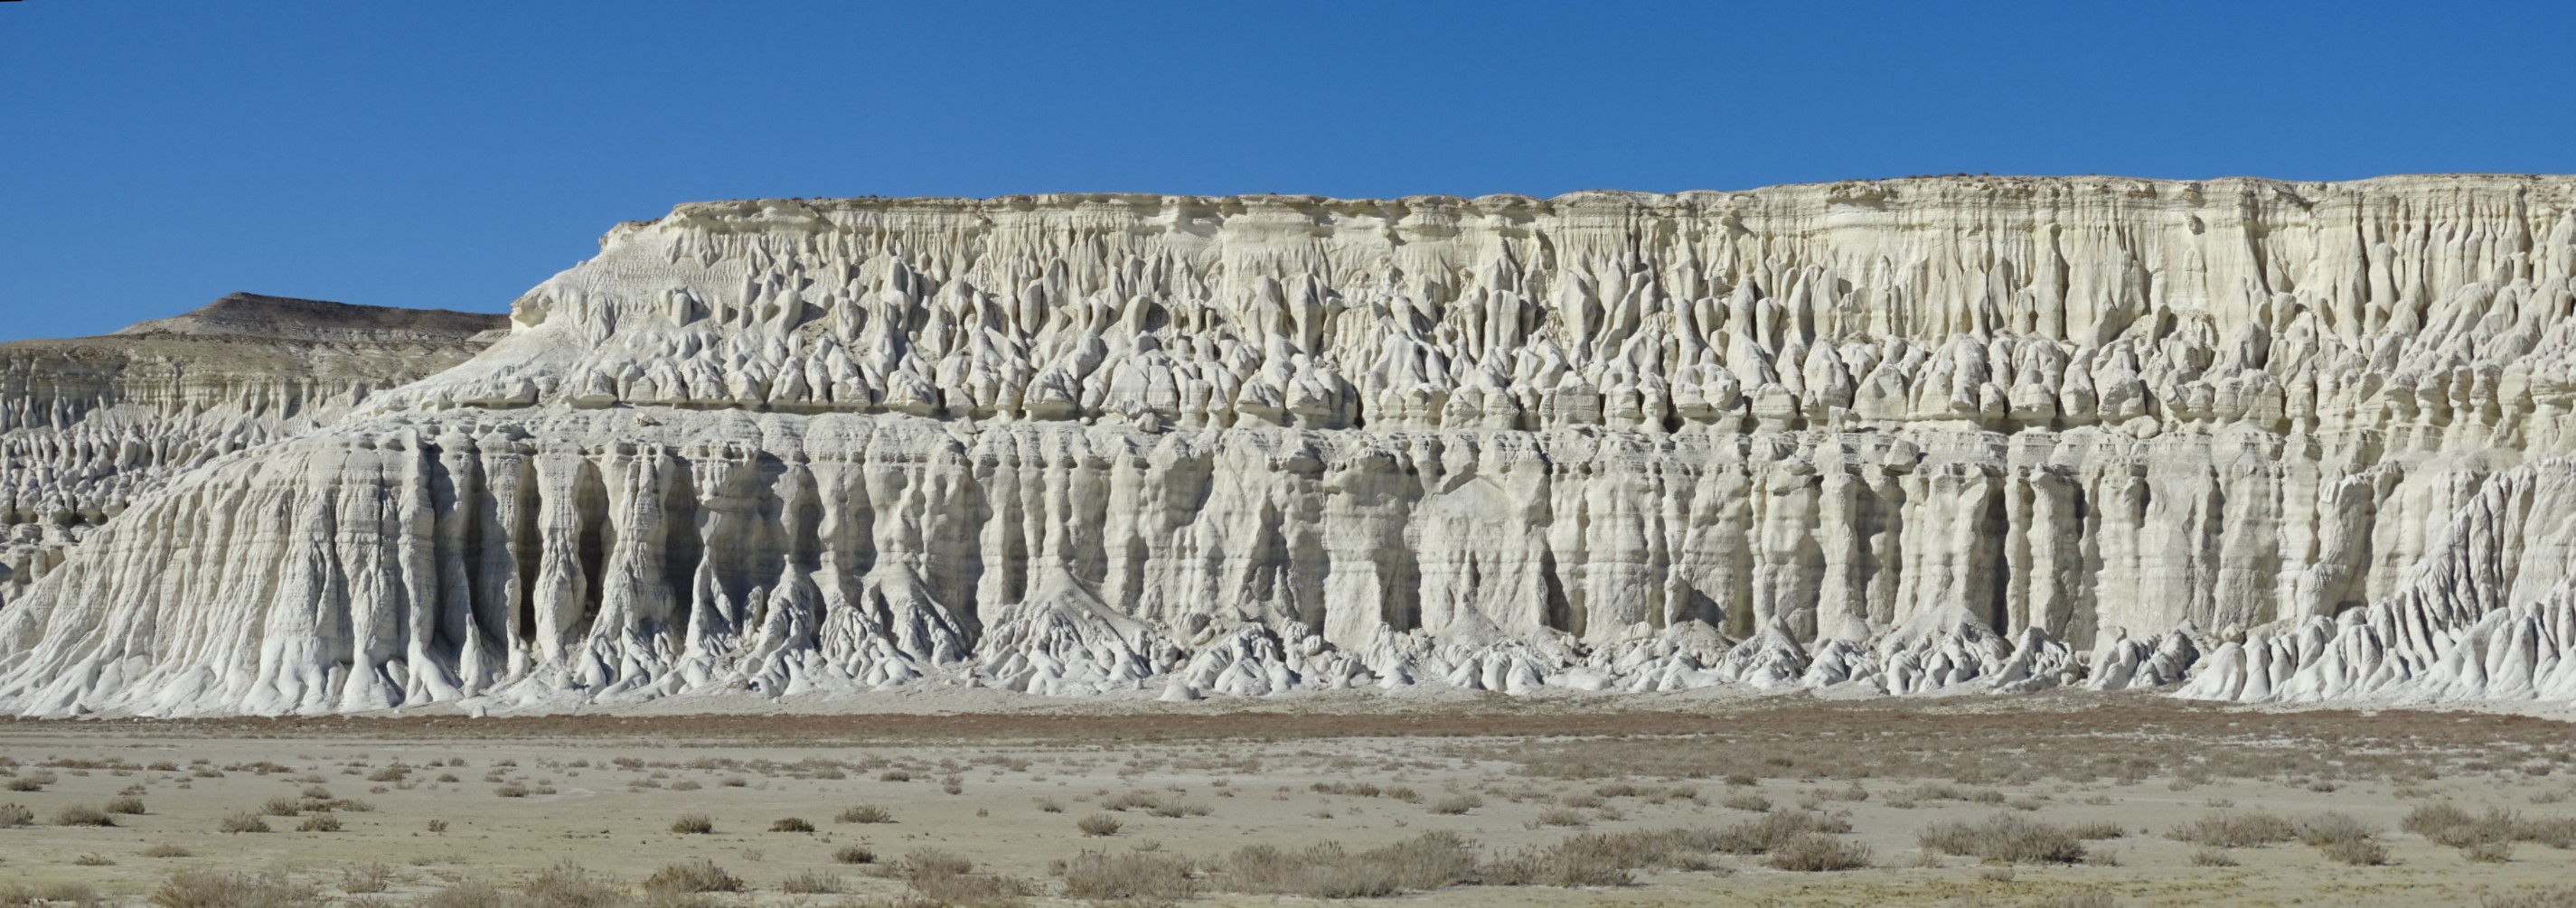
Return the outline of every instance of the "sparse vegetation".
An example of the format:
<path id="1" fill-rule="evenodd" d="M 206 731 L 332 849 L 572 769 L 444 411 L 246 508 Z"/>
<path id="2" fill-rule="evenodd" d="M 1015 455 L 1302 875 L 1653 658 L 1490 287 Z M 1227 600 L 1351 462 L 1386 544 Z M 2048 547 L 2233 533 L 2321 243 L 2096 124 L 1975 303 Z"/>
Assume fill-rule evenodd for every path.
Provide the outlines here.
<path id="1" fill-rule="evenodd" d="M 1440 888 L 1473 879 L 1478 866 L 1472 844 L 1452 833 L 1434 832 L 1388 846 L 1353 853 L 1337 842 L 1327 842 L 1292 850 L 1265 845 L 1247 846 L 1231 854 L 1216 877 L 1217 885 L 1227 891 L 1301 896 L 1311 898 L 1363 898 Z"/>
<path id="2" fill-rule="evenodd" d="M 2179 841 L 2222 849 L 2263 846 L 2298 839 L 2298 828 L 2287 819 L 2273 814 L 2258 812 L 2211 814 L 2169 831 L 2166 837 Z"/>
<path id="3" fill-rule="evenodd" d="M 696 893 L 743 891 L 747 886 L 743 881 L 709 859 L 700 858 L 667 865 L 645 879 L 642 885 L 649 892 Z"/>
<path id="4" fill-rule="evenodd" d="M 714 832 L 714 825 L 711 818 L 704 814 L 683 814 L 671 824 L 670 831 L 681 834 L 710 834 Z"/>
<path id="5" fill-rule="evenodd" d="M 808 870 L 788 877 L 780 883 L 781 891 L 793 894 L 836 894 L 845 890 L 842 877 L 817 870 Z"/>
<path id="6" fill-rule="evenodd" d="M 845 809 L 836 816 L 836 821 L 842 823 L 871 824 L 894 823 L 892 814 L 883 807 L 872 804 L 864 804 Z"/>
<path id="7" fill-rule="evenodd" d="M 1775 869 L 1806 872 L 1822 872 L 1852 870 L 1867 867 L 1873 858 L 1872 851 L 1867 846 L 1830 835 L 1818 833 L 1805 833 L 1785 841 L 1771 851 L 1767 863 Z"/>
<path id="8" fill-rule="evenodd" d="M 1114 835 L 1123 827 L 1123 822 L 1116 817 L 1106 814 L 1092 814 L 1077 821 L 1076 828 L 1085 835 L 1098 837 Z"/>
<path id="9" fill-rule="evenodd" d="M 1920 832 L 1917 840 L 1925 849 L 1945 854 L 1977 857 L 1984 860 L 2018 864 L 2079 863 L 2085 858 L 2085 845 L 2072 830 L 2008 813 L 2001 813 L 1980 822 L 1938 822 Z"/>
<path id="10" fill-rule="evenodd" d="M 161 908 L 304 908 L 327 904 L 317 887 L 291 881 L 282 873 L 255 874 L 223 872 L 209 869 L 191 868 L 172 873 L 149 897 L 150 903 Z"/>
<path id="11" fill-rule="evenodd" d="M 60 826 L 110 827 L 116 825 L 111 815 L 106 811 L 90 805 L 67 805 L 57 810 L 51 817 L 51 825 Z"/>
<path id="12" fill-rule="evenodd" d="M 227 834 L 248 833 L 266 833 L 272 830 L 261 816 L 247 812 L 237 812 L 222 819 L 218 825 L 219 831 Z"/>
<path id="13" fill-rule="evenodd" d="M 769 826 L 769 831 L 779 833 L 812 833 L 816 831 L 816 827 L 811 823 L 801 818 L 793 817 L 777 819 Z"/>
<path id="14" fill-rule="evenodd" d="M 1203 887 L 1194 876 L 1195 866 L 1186 859 L 1158 853 L 1132 851 L 1118 854 L 1087 850 L 1070 859 L 1054 862 L 1049 872 L 1062 880 L 1064 897 L 1090 901 L 1124 901 L 1137 904 L 1166 904 L 1196 895 Z"/>
<path id="15" fill-rule="evenodd" d="M 317 814 L 303 819 L 296 828 L 300 832 L 339 832 L 343 830 L 343 823 L 338 817 L 328 814 Z"/>

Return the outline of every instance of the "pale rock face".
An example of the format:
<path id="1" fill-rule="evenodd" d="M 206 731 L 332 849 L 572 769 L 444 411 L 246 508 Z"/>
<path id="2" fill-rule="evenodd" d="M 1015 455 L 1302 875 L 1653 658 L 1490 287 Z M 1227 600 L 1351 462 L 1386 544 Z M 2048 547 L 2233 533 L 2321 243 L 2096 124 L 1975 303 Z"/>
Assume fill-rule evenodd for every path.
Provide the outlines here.
<path id="1" fill-rule="evenodd" d="M 28 714 L 326 712 L 463 700 L 469 708 L 539 708 L 730 689 L 817 696 L 952 681 L 1053 695 L 1135 690 L 1172 700 L 1425 683 L 1495 691 L 1851 687 L 1880 692 L 2166 687 L 2227 700 L 2576 696 L 2567 418 L 2576 379 L 2576 179 L 2463 175 L 2317 183 L 1958 178 L 1782 187 L 1748 192 L 1367 200 L 1105 196 L 705 203 L 611 231 L 598 256 L 527 293 L 509 336 L 457 368 L 379 395 L 331 424 L 205 465 L 142 497 L 0 614 L 0 704 Z"/>
<path id="2" fill-rule="evenodd" d="M 236 293 L 178 317 L 142 323 L 104 337 L 0 343 L 0 603 L 6 603 L 63 560 L 71 546 L 168 478 L 236 452 L 335 420 L 372 392 L 409 383 L 464 361 L 503 333 L 507 320 L 492 315 L 395 309 Z"/>

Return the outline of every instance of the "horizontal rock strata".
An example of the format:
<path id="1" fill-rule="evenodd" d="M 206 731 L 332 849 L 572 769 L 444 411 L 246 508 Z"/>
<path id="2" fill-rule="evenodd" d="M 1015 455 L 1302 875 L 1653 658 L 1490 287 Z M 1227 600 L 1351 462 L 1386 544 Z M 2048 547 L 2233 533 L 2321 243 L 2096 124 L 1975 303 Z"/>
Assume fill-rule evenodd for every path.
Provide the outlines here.
<path id="1" fill-rule="evenodd" d="M 2335 183 L 1952 178 L 1783 187 L 1735 193 L 1346 201 L 1299 197 L 1080 196 L 708 203 L 611 231 L 599 255 L 522 297 L 511 334 L 461 366 L 387 392 L 320 428 L 218 459 L 141 498 L 0 614 L 0 703 L 27 713 L 329 712 L 442 702 L 531 707 L 743 688 L 782 696 L 952 681 L 1051 693 L 1142 690 L 1173 698 L 1360 685 L 1444 684 L 1484 690 L 1855 687 L 1884 692 L 2162 687 L 2225 700 L 2570 696 L 2566 421 L 2576 377 L 2576 179 L 2462 176 Z"/>
<path id="2" fill-rule="evenodd" d="M 138 324 L 110 336 L 0 343 L 0 603 L 4 603 L 62 560 L 69 547 L 124 509 L 130 500 L 180 472 L 338 418 L 373 391 L 403 385 L 462 362 L 499 336 L 507 321 L 500 316 L 384 308 L 236 293 L 181 316 Z"/>

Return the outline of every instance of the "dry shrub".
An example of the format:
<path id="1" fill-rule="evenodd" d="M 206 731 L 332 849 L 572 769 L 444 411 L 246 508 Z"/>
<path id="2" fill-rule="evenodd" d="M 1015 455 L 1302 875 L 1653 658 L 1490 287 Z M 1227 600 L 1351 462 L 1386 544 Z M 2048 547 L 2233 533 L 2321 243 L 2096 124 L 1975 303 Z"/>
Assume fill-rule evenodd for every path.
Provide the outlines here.
<path id="1" fill-rule="evenodd" d="M 2257 847 L 2298 839 L 2298 827 L 2285 818 L 2269 813 L 2251 812 L 2239 814 L 2212 814 L 2175 828 L 2167 833 L 2167 837 L 2179 841 L 2219 848 Z"/>
<path id="2" fill-rule="evenodd" d="M 51 819 L 53 825 L 64 826 L 112 827 L 116 825 L 109 813 L 97 807 L 86 805 L 69 805 L 56 810 Z"/>
<path id="3" fill-rule="evenodd" d="M 325 901 L 317 887 L 292 882 L 282 874 L 226 873 L 208 869 L 187 869 L 171 874 L 149 897 L 150 904 L 164 908 L 299 908 L 324 905 Z"/>
<path id="4" fill-rule="evenodd" d="M 236 812 L 220 820 L 218 826 L 219 831 L 227 834 L 246 833 L 266 833 L 272 830 L 261 816 L 247 812 Z"/>
<path id="5" fill-rule="evenodd" d="M 880 806 L 871 804 L 862 804 L 845 809 L 836 816 L 836 821 L 842 823 L 877 824 L 894 822 L 891 812 Z"/>
<path id="6" fill-rule="evenodd" d="M 379 861 L 342 868 L 340 875 L 340 887 L 343 892 L 354 894 L 380 893 L 390 888 L 394 875 L 391 867 Z"/>
<path id="7" fill-rule="evenodd" d="M 281 796 L 269 799 L 263 806 L 261 812 L 270 816 L 291 817 L 300 815 L 304 803 L 300 799 Z"/>
<path id="8" fill-rule="evenodd" d="M 1805 812 L 1783 812 L 1768 814 L 1758 819 L 1736 824 L 1718 832 L 1710 841 L 1711 850 L 1732 854 L 1747 855 L 1767 853 L 1800 836 L 1811 833 L 1841 834 L 1851 831 L 1851 823 L 1839 817 Z"/>
<path id="9" fill-rule="evenodd" d="M 2501 895 L 2491 894 L 2481 896 L 2479 903 L 2480 908 L 2576 908 L 2576 887 L 2560 888 L 2553 888 Z"/>
<path id="10" fill-rule="evenodd" d="M 1077 821 L 1077 827 L 1085 836 L 1107 836 L 1116 834 L 1124 825 L 1118 818 L 1105 814 L 1092 814 Z"/>
<path id="11" fill-rule="evenodd" d="M 2211 846 L 2202 846 L 2194 851 L 2189 858 L 2189 865 L 2199 867 L 2233 867 L 2239 865 L 2239 861 L 2222 848 Z"/>
<path id="12" fill-rule="evenodd" d="M 33 811 L 26 807 L 15 803 L 0 803 L 0 828 L 23 826 L 31 824 L 34 818 Z"/>
<path id="13" fill-rule="evenodd" d="M 1613 886 L 1632 883 L 1631 871 L 1639 868 L 1705 870 L 1717 868 L 1708 855 L 1717 849 L 1718 831 L 1703 828 L 1606 834 L 1590 833 L 1576 835 L 1552 846 L 1522 850 L 1488 863 L 1481 870 L 1482 881 L 1490 885 Z"/>
<path id="14" fill-rule="evenodd" d="M 596 876 L 585 868 L 567 861 L 552 866 L 522 883 L 515 899 L 497 904 L 513 908 L 625 908 L 631 900 L 623 888 L 612 880 Z"/>
<path id="15" fill-rule="evenodd" d="M 2034 904 L 2031 908 L 2116 908 L 2116 900 L 2108 893 L 2095 892 L 2062 894 L 2046 898 Z"/>
<path id="16" fill-rule="evenodd" d="M 1768 813 L 1774 804 L 1767 797 L 1755 792 L 1739 792 L 1729 794 L 1721 799 L 1721 806 L 1735 810 L 1758 813 Z"/>
<path id="17" fill-rule="evenodd" d="M 780 887 L 783 892 L 794 894 L 836 894 L 843 891 L 843 881 L 839 876 L 816 870 L 810 870 L 789 877 L 781 882 Z"/>
<path id="18" fill-rule="evenodd" d="M 1431 813 L 1441 815 L 1464 815 L 1470 811 L 1484 806 L 1484 801 L 1480 796 L 1470 793 L 1463 793 L 1445 796 L 1434 802 L 1429 808 Z"/>
<path id="19" fill-rule="evenodd" d="M 2093 841 L 2123 838 L 2126 834 L 2125 828 L 2115 821 L 2085 821 L 2075 823 L 2067 827 L 2068 832 L 2080 840 Z"/>
<path id="20" fill-rule="evenodd" d="M 745 882 L 708 859 L 700 858 L 668 865 L 646 878 L 642 885 L 649 892 L 703 893 L 710 892 L 737 892 L 746 889 Z"/>
<path id="21" fill-rule="evenodd" d="M 2505 863 L 2511 860 L 2514 848 L 2512 843 L 2501 841 L 2475 843 L 2461 849 L 2464 857 L 2474 863 Z"/>
<path id="22" fill-rule="evenodd" d="M 1550 826 L 1569 827 L 1589 826 L 1590 818 L 1580 811 L 1566 807 L 1551 807 L 1538 815 L 1530 824 L 1534 827 Z"/>
<path id="23" fill-rule="evenodd" d="M 1945 854 L 1977 857 L 1983 860 L 2011 863 L 2080 863 L 2084 858 L 2086 849 L 2081 839 L 2068 829 L 2008 813 L 2000 813 L 1982 822 L 1955 821 L 1936 823 L 1924 829 L 1917 837 L 1923 848 Z"/>
<path id="24" fill-rule="evenodd" d="M 917 896 L 935 904 L 963 908 L 1016 905 L 1034 890 L 1025 881 L 1003 876 L 974 874 L 972 862 L 961 856 L 939 849 L 916 849 L 886 868 L 881 875 L 903 880 Z"/>
<path id="25" fill-rule="evenodd" d="M 2376 837 L 2376 830 L 2360 819 L 2338 812 L 2325 812 L 2298 822 L 2298 837 L 2303 843 L 2317 848 L 2331 860 L 2355 866 L 2374 866 L 2388 863 L 2388 850 Z"/>
<path id="26" fill-rule="evenodd" d="M 1141 791 L 1131 791 L 1102 801 L 1099 806 L 1103 809 L 1113 811 L 1123 811 L 1131 809 L 1142 809 L 1157 817 L 1173 818 L 1208 815 L 1212 811 L 1204 805 L 1175 798 L 1168 798 L 1158 793 Z M 1377 790 L 1371 785 L 1368 790 L 1374 794 Z"/>
<path id="27" fill-rule="evenodd" d="M 1478 863 L 1471 843 L 1451 832 L 1432 832 L 1388 846 L 1354 853 L 1333 841 L 1291 850 L 1265 845 L 1246 846 L 1231 854 L 1217 880 L 1219 887 L 1232 892 L 1293 895 L 1315 898 L 1380 897 L 1404 892 L 1435 889 L 1474 879 Z"/>
<path id="28" fill-rule="evenodd" d="M 298 832 L 338 832 L 343 830 L 343 823 L 335 816 L 324 814 L 305 818 L 297 827 Z"/>
<path id="29" fill-rule="evenodd" d="M 1772 850 L 1767 862 L 1774 868 L 1787 871 L 1816 872 L 1841 871 L 1867 867 L 1873 858 L 1872 850 L 1864 845 L 1822 833 L 1807 833 L 1792 838 Z"/>
<path id="30" fill-rule="evenodd" d="M 2448 803 L 2419 805 L 2400 822 L 2401 829 L 2445 846 L 2465 849 L 2514 842 L 2536 842 L 2563 849 L 2576 845 L 2576 820 L 2565 818 L 2526 819 L 2515 811 L 2490 806 L 2483 815 L 2474 816 Z"/>
<path id="31" fill-rule="evenodd" d="M 137 853 L 142 856 L 153 858 L 172 858 L 191 857 L 194 853 L 187 848 L 167 843 L 158 843 L 147 847 Z"/>
<path id="32" fill-rule="evenodd" d="M 110 813 L 116 814 L 139 815 L 146 813 L 145 805 L 141 798 L 132 796 L 121 796 L 110 800 L 106 805 L 105 809 Z"/>
<path id="33" fill-rule="evenodd" d="M 715 830 L 711 818 L 706 815 L 693 813 L 683 815 L 675 820 L 670 827 L 671 832 L 681 834 L 710 834 Z"/>
<path id="34" fill-rule="evenodd" d="M 1191 897 L 1202 888 L 1194 876 L 1196 868 L 1191 861 L 1175 856 L 1146 852 L 1114 854 L 1085 850 L 1074 858 L 1056 862 L 1049 871 L 1063 880 L 1063 895 L 1067 898 L 1095 901 L 1124 900 L 1142 903 L 1167 903 Z"/>
<path id="35" fill-rule="evenodd" d="M 77 906 L 81 908 L 104 908 L 122 903 L 103 898 L 88 884 L 73 882 L 59 882 L 30 887 L 22 884 L 0 884 L 0 906 L 32 905 L 59 906 Z"/>
<path id="36" fill-rule="evenodd" d="M 872 864 L 878 859 L 873 849 L 863 844 L 851 844 L 842 846 L 833 852 L 833 858 L 838 864 Z"/>
<path id="37" fill-rule="evenodd" d="M 800 818 L 790 817 L 777 820 L 772 823 L 769 831 L 774 832 L 797 833 L 812 833 L 816 831 L 816 827 L 810 822 Z"/>

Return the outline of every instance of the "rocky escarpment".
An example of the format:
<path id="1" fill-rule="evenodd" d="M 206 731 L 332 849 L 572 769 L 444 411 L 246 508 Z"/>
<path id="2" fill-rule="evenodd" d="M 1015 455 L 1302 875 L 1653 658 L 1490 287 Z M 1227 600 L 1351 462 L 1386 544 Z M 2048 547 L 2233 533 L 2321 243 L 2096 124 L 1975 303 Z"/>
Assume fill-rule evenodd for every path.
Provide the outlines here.
<path id="1" fill-rule="evenodd" d="M 104 337 L 0 343 L 0 603 L 6 603 L 61 561 L 70 547 L 124 509 L 129 501 L 181 472 L 336 418 L 375 391 L 406 384 L 463 361 L 495 339 L 507 321 L 501 316 L 385 308 L 235 293 L 182 316 L 146 322 Z"/>
<path id="2" fill-rule="evenodd" d="M 1176 697 L 1423 682 L 1493 690 L 1852 686 L 1878 691 L 2171 686 L 2216 699 L 2571 695 L 2566 418 L 2576 388 L 2576 179 L 2468 176 L 2321 183 L 1961 178 L 1782 187 L 1746 192 L 1344 201 L 1298 197 L 1035 196 L 989 200 L 760 201 L 695 205 L 611 232 L 599 255 L 521 298 L 512 335 L 462 366 L 379 396 L 330 427 L 209 464 L 138 503 L 0 619 L 0 700 L 28 713 L 330 711 L 437 702 L 539 705 L 748 688 L 778 695 L 863 690 L 936 678 L 1053 693 L 1143 688 Z"/>

